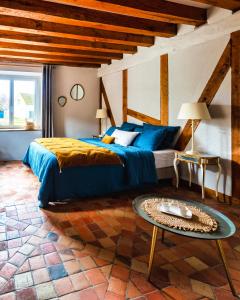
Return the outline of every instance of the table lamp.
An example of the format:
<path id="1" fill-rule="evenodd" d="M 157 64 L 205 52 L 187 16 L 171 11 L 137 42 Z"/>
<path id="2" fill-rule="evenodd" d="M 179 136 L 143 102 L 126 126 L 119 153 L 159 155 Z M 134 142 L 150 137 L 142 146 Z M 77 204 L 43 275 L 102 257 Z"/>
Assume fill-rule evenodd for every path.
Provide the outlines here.
<path id="1" fill-rule="evenodd" d="M 104 108 L 100 108 L 102 109 L 97 109 L 96 116 L 97 119 L 106 119 L 106 121 L 108 116 L 107 114 L 107 110 Z M 105 132 L 107 129 L 107 123 L 105 120 L 105 130 L 106 128 Z"/>
<path id="2" fill-rule="evenodd" d="M 191 150 L 187 151 L 185 151 L 189 154 L 200 154 L 196 151 L 195 150 L 194 139 L 194 135 L 195 121 L 198 120 L 207 120 L 211 119 L 206 103 L 203 103 L 199 102 L 197 103 L 183 103 L 181 107 L 178 115 L 178 119 L 190 119 L 192 122 L 191 127 L 192 125 L 192 137 Z"/>

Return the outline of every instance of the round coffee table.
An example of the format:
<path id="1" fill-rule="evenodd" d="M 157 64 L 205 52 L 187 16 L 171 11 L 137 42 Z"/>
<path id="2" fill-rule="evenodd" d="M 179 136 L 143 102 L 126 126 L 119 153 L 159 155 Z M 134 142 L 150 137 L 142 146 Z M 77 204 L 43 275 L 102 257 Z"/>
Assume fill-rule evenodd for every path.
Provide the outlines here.
<path id="1" fill-rule="evenodd" d="M 150 279 L 154 255 L 158 229 L 160 228 L 162 231 L 162 242 L 164 239 L 164 232 L 167 231 L 180 235 L 195 238 L 206 240 L 216 240 L 216 244 L 222 261 L 223 263 L 227 278 L 233 295 L 240 299 L 240 297 L 237 293 L 233 284 L 228 267 L 224 251 L 222 245 L 221 240 L 228 237 L 232 236 L 235 232 L 236 228 L 233 222 L 227 217 L 223 214 L 216 210 L 208 206 L 198 202 L 189 200 L 188 201 L 174 197 L 170 197 L 170 198 L 196 207 L 207 213 L 214 218 L 215 218 L 218 223 L 218 227 L 217 231 L 210 233 L 203 233 L 199 232 L 185 231 L 178 229 L 172 228 L 161 224 L 152 219 L 142 208 L 142 203 L 146 200 L 153 198 L 165 198 L 158 194 L 149 194 L 147 195 L 139 196 L 133 200 L 133 207 L 136 213 L 148 222 L 153 225 L 153 229 L 151 245 L 149 260 L 148 269 L 148 279 Z"/>

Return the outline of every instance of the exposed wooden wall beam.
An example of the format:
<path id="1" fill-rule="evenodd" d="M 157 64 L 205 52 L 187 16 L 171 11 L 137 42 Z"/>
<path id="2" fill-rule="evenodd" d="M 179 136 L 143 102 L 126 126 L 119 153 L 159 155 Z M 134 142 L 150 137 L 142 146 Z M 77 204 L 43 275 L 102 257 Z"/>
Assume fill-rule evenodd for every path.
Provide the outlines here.
<path id="1" fill-rule="evenodd" d="M 127 115 L 128 115 L 137 119 L 143 122 L 149 123 L 155 125 L 161 125 L 161 121 L 155 118 L 151 117 L 139 112 L 135 111 L 131 109 L 127 109 Z"/>
<path id="2" fill-rule="evenodd" d="M 102 107 L 102 84 L 100 80 L 99 81 L 99 109 L 103 108 Z M 102 119 L 97 120 L 99 121 L 99 135 L 103 134 L 102 133 Z"/>
<path id="3" fill-rule="evenodd" d="M 232 89 L 231 87 L 232 93 L 231 113 L 232 127 L 232 194 L 233 198 L 240 199 L 240 186 L 239 182 L 240 168 L 240 42 L 240 31 L 236 32 L 231 35 L 232 43 L 232 55 L 231 59 L 232 75 Z"/>
<path id="4" fill-rule="evenodd" d="M 113 59 L 117 60 L 123 58 L 123 55 L 119 53 L 111 53 L 94 51 L 90 51 L 60 48 L 49 47 L 24 44 L 12 43 L 8 43 L 0 42 L 0 51 L 8 49 L 9 50 L 19 52 L 24 52 L 44 54 L 51 54 L 57 56 L 64 56 L 79 57 L 98 58 L 109 59 Z"/>
<path id="5" fill-rule="evenodd" d="M 104 30 L 137 34 L 154 36 L 158 35 L 159 36 L 172 36 L 176 34 L 177 29 L 175 24 L 152 20 L 149 18 L 148 20 L 131 17 L 118 14 L 113 14 L 90 9 L 67 5 L 52 3 L 52 2 L 37 0 L 1 0 L 1 4 L 0 13 L 4 15 L 12 16 L 12 17 L 16 16 L 57 23 L 98 29 L 100 28 Z"/>
<path id="6" fill-rule="evenodd" d="M 89 28 L 56 23 L 36 20 L 27 18 L 15 17 L 10 16 L 0 15 L 0 30 L 4 30 L 18 32 L 42 35 L 46 35 L 48 36 L 66 38 L 99 42 L 121 44 L 137 46 L 150 46 L 154 44 L 154 37 L 133 34 L 117 32 L 112 31 L 100 30 Z"/>
<path id="7" fill-rule="evenodd" d="M 5 50 L 0 50 L 0 57 L 6 57 L 12 58 L 10 57 L 17 58 L 28 58 L 40 60 L 62 61 L 74 63 L 80 63 L 84 62 L 98 64 L 108 64 L 112 61 L 108 59 L 98 58 L 78 57 L 65 57 L 67 56 L 58 57 L 54 55 L 44 54 L 34 53 L 24 52 L 20 52 Z"/>
<path id="8" fill-rule="evenodd" d="M 53 47 L 84 50 L 96 51 L 116 53 L 125 53 L 132 54 L 138 51 L 136 46 L 123 45 L 107 43 L 84 41 L 73 39 L 50 37 L 41 35 L 37 35 L 24 33 L 18 33 L 7 31 L 0 30 L 0 42 L 11 42 L 27 44 L 32 45 Z"/>
<path id="9" fill-rule="evenodd" d="M 211 5 L 227 9 L 235 11 L 240 9 L 240 4 L 239 0 L 191 0 L 197 2 Z"/>
<path id="10" fill-rule="evenodd" d="M 198 101 L 199 102 L 204 102 L 208 105 L 210 105 L 221 85 L 224 79 L 230 68 L 231 47 L 231 43 L 229 42 L 224 51 L 211 76 Z M 183 130 L 180 135 L 175 147 L 179 150 L 184 150 L 189 142 L 191 138 L 191 120 L 188 120 Z M 196 122 L 195 131 L 196 129 L 201 121 L 197 121 L 199 122 Z"/>
<path id="11" fill-rule="evenodd" d="M 160 116 L 161 124 L 164 125 L 168 125 L 169 112 L 168 109 L 169 101 L 168 96 L 169 92 L 168 79 L 168 54 L 164 55 L 163 54 L 160 58 Z"/>
<path id="12" fill-rule="evenodd" d="M 206 21 L 207 17 L 206 10 L 204 9 L 194 7 L 181 4 L 174 3 L 163 1 L 155 1 L 143 0 L 139 1 L 119 0 L 105 0 L 101 1 L 95 0 L 51 0 L 51 2 L 68 4 L 75 5 L 82 7 L 105 12 L 116 13 L 123 15 L 134 17 L 159 21 L 164 21 L 174 23 L 185 24 L 198 25 L 202 24 Z"/>
<path id="13" fill-rule="evenodd" d="M 128 100 L 128 71 L 127 69 L 122 71 L 122 95 L 123 99 L 122 104 L 122 111 L 123 117 L 122 115 L 123 122 L 127 122 L 127 116 Z"/>
<path id="14" fill-rule="evenodd" d="M 102 78 L 100 78 L 101 91 L 103 96 L 103 97 L 106 107 L 108 114 L 108 116 L 110 120 L 112 126 L 116 126 L 115 120 L 112 112 L 110 104 L 108 98 L 103 82 Z"/>
<path id="15" fill-rule="evenodd" d="M 99 64 L 89 63 L 84 63 L 78 62 L 80 63 L 74 62 L 68 62 L 59 60 L 39 59 L 34 59 L 30 57 L 29 58 L 23 57 L 25 58 L 13 57 L 5 57 L 0 55 L 0 65 L 1 63 L 18 64 L 16 63 L 25 64 L 41 64 L 39 65 L 48 64 L 59 65 L 77 67 L 81 67 L 98 68 L 102 65 Z"/>

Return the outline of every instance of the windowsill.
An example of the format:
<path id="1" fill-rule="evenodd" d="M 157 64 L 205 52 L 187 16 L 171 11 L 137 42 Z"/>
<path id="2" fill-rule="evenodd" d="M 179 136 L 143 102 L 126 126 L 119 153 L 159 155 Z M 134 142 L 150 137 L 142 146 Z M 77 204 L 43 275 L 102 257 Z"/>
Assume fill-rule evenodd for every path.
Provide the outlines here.
<path id="1" fill-rule="evenodd" d="M 36 129 L 30 130 L 22 128 L 0 128 L 0 132 L 6 132 L 11 131 L 9 132 L 16 131 L 35 131 L 33 132 L 38 131 L 42 131 L 42 129 Z"/>

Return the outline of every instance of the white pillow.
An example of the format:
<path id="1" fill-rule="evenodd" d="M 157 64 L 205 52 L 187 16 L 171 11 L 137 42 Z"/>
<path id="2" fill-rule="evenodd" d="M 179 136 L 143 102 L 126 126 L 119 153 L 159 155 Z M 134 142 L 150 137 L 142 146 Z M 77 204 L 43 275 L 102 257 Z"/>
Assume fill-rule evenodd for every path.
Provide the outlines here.
<path id="1" fill-rule="evenodd" d="M 140 132 L 133 132 L 125 131 L 117 129 L 115 129 L 111 136 L 114 137 L 115 137 L 115 139 L 114 143 L 117 144 L 124 146 L 129 146 L 135 138 L 139 133 Z"/>

